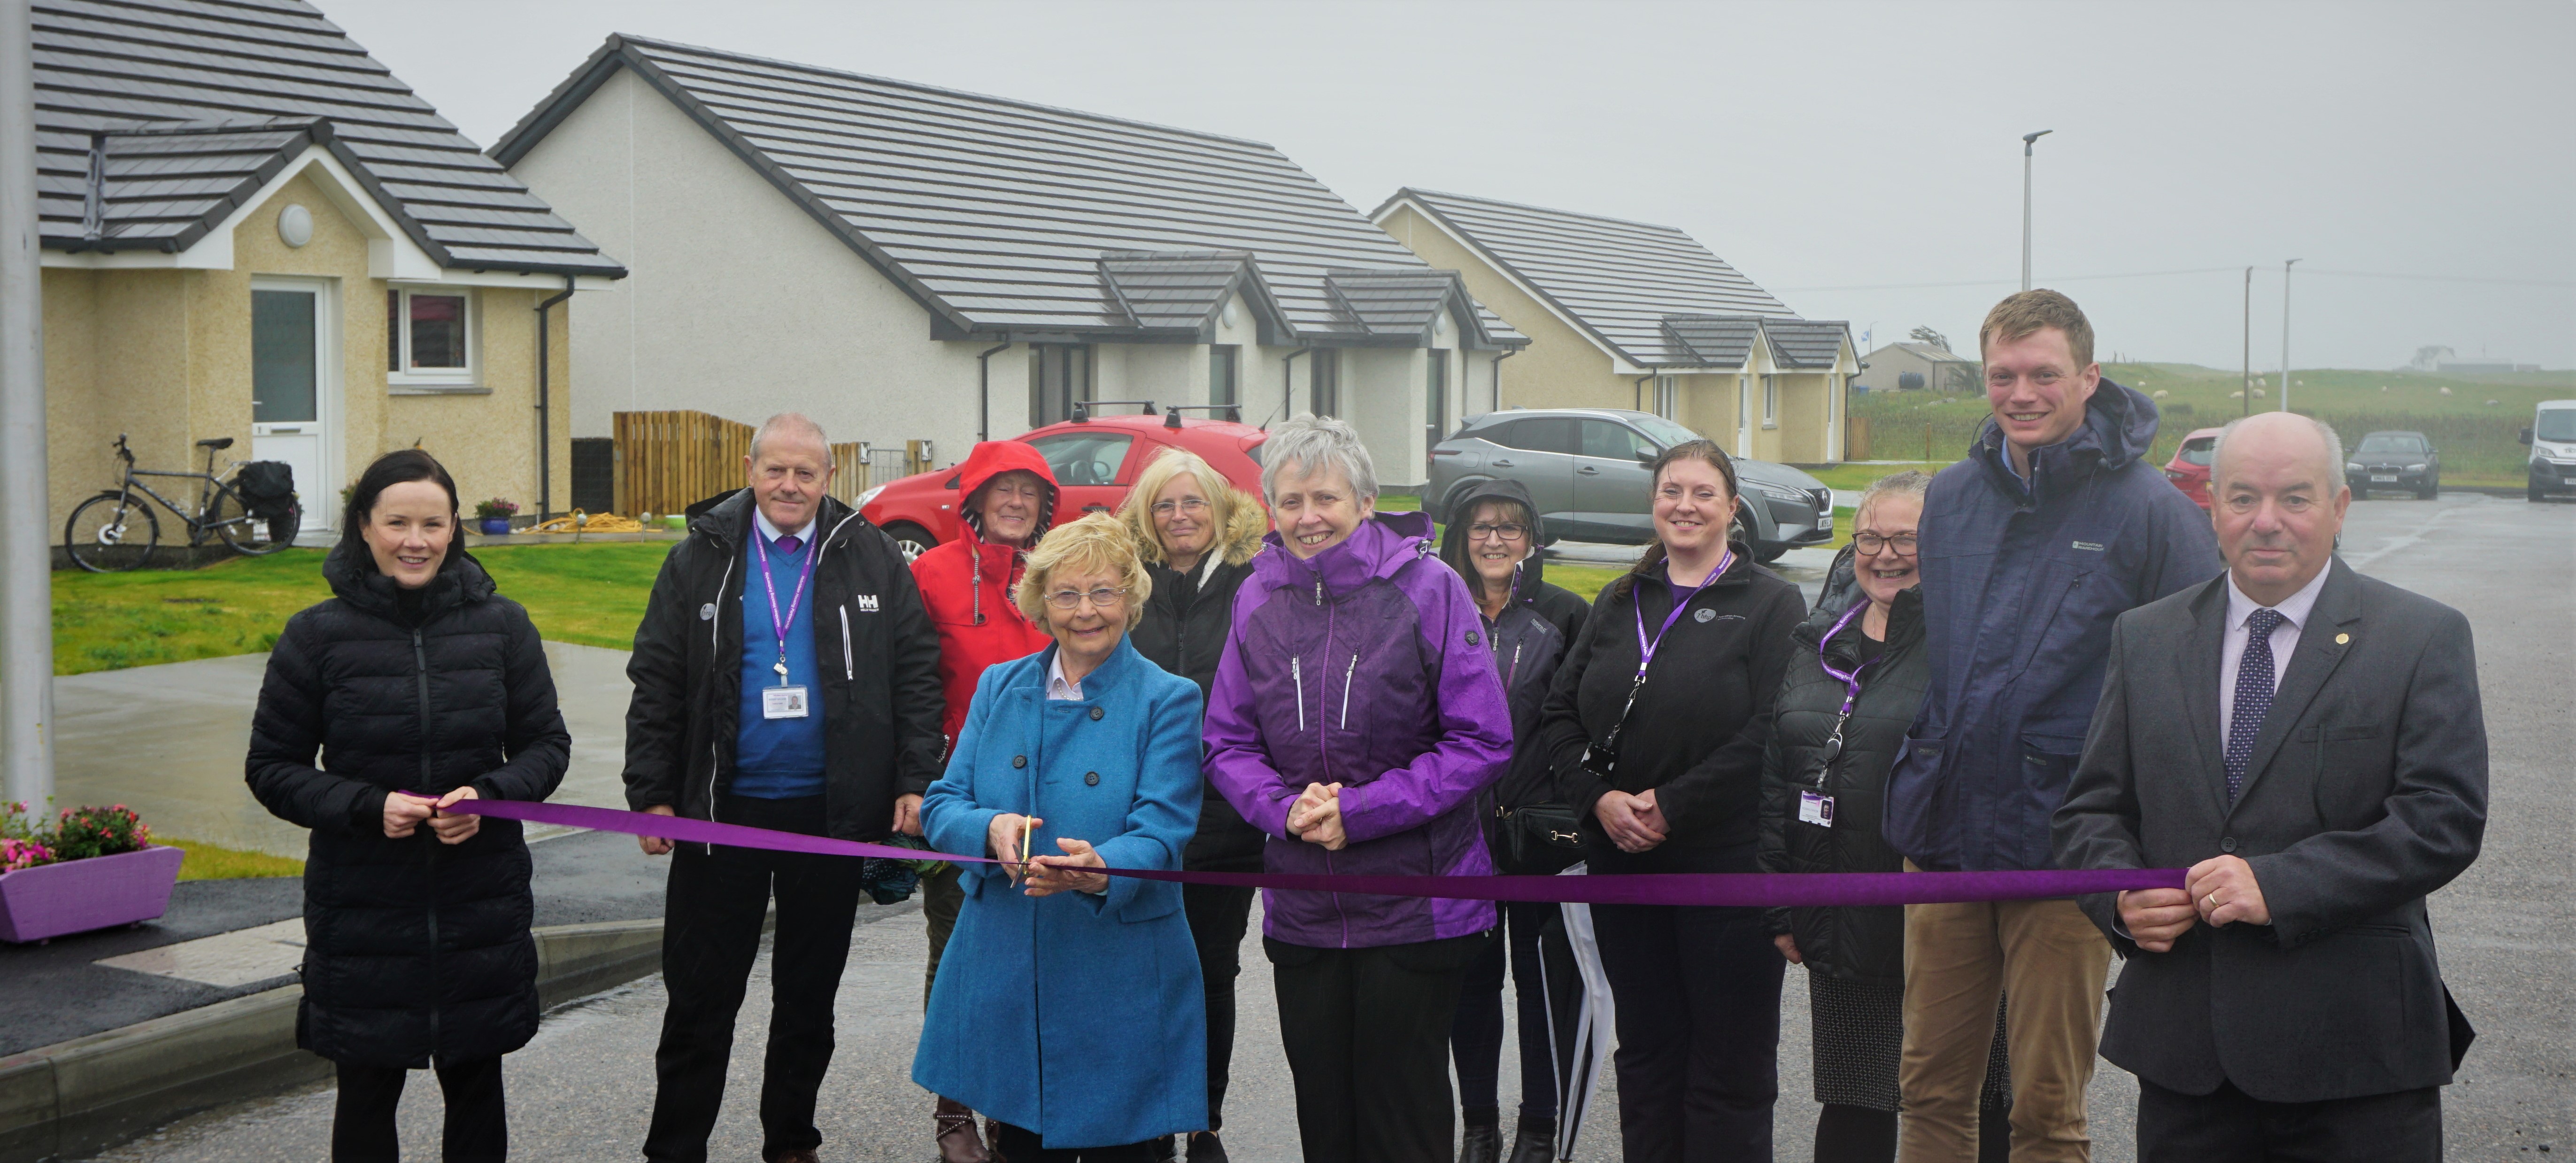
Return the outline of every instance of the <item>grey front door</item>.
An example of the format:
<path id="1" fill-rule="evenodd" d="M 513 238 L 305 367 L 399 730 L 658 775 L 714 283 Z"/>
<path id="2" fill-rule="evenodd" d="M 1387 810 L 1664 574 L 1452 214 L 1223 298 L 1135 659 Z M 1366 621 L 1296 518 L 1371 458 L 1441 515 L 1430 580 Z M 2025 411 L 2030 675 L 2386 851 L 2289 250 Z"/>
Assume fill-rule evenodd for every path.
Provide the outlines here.
<path id="1" fill-rule="evenodd" d="M 1650 473 L 1638 456 L 1657 452 L 1655 444 L 1643 435 L 1616 421 L 1586 418 L 1579 421 L 1578 451 L 1573 460 L 1574 520 L 1594 538 L 1638 544 L 1652 538 Z"/>

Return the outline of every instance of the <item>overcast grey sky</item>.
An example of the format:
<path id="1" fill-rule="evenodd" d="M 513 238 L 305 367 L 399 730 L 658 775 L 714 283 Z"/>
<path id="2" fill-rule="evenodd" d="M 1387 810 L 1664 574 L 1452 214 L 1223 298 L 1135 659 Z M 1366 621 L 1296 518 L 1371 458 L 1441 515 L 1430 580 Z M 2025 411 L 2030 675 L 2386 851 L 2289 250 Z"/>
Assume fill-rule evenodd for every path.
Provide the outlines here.
<path id="1" fill-rule="evenodd" d="M 2300 366 L 2397 367 L 2425 343 L 2561 368 L 2576 366 L 2576 9 L 2570 3 L 1434 3 L 866 3 L 817 0 L 316 0 L 337 21 L 476 141 L 488 146 L 615 30 L 1269 141 L 1364 212 L 1405 184 L 1680 226 L 1807 317 L 1847 319 L 1882 342 L 1927 323 L 1969 344 L 1984 309 L 2018 284 L 2021 134 L 2038 129 L 2036 281 L 2071 293 L 2094 320 L 2102 353 L 2232 367 L 2239 362 L 2242 266 L 2255 264 L 2253 346 L 2258 370 L 2279 362 L 2283 258 L 2303 258 L 2293 290 L 2292 361 Z"/>

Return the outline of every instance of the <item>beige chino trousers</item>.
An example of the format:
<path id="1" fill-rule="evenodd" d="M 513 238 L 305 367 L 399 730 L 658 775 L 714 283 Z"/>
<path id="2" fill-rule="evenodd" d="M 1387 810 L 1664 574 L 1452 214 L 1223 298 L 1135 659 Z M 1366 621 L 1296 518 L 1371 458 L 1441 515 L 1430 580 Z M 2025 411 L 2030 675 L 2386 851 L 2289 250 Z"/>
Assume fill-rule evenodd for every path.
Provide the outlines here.
<path id="1" fill-rule="evenodd" d="M 1899 1163 L 1973 1163 L 1978 1155 L 1978 1100 L 1986 1069 L 1999 994 L 2006 998 L 2006 1037 L 2012 1068 L 2012 1163 L 2082 1163 L 2090 1158 L 2085 1092 L 2093 1073 L 2111 947 L 2071 899 L 1906 906 L 1904 1043 L 1899 1071 L 1903 1108 Z"/>

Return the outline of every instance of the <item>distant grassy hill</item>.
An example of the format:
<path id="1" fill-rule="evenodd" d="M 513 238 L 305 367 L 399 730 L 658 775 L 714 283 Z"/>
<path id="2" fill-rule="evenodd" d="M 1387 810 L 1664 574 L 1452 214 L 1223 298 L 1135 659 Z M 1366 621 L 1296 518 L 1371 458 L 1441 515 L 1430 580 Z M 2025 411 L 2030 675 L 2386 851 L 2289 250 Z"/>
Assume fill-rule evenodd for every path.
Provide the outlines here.
<path id="1" fill-rule="evenodd" d="M 2402 429 L 2426 432 L 2441 452 L 2446 484 L 2521 485 L 2525 451 L 2515 438 L 2539 400 L 2576 398 L 2576 372 L 2558 371 L 2470 377 L 2402 371 L 2303 369 L 2292 373 L 2291 407 L 2331 423 L 2350 445 L 2370 430 Z M 1982 396 L 1947 396 L 1936 392 L 1874 392 L 1852 398 L 1852 415 L 1872 421 L 1872 459 L 1954 461 L 1971 440 L 1987 411 Z M 2218 426 L 2241 414 L 2248 402 L 2235 398 L 2240 372 L 2172 362 L 2103 364 L 2104 376 L 2157 397 L 2165 415 L 2152 456 L 2161 465 L 2192 429 Z M 2279 406 L 2277 375 L 2264 372 L 2253 407 L 2258 410 Z"/>

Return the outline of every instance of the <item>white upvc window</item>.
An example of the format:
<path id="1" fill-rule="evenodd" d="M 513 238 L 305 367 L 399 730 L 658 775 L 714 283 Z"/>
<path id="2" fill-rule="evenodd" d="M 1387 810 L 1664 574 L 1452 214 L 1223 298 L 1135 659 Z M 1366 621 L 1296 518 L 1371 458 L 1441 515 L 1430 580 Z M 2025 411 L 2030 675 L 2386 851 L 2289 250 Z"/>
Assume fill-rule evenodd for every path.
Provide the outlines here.
<path id="1" fill-rule="evenodd" d="M 1763 375 L 1762 379 L 1763 397 L 1763 415 L 1762 428 L 1775 430 L 1778 426 L 1778 384 L 1776 375 Z"/>
<path id="2" fill-rule="evenodd" d="M 388 288 L 386 312 L 389 385 L 470 386 L 479 383 L 479 298 L 470 288 L 396 286 Z"/>
<path id="3" fill-rule="evenodd" d="M 1677 377 L 1669 375 L 1661 375 L 1656 378 L 1654 406 L 1654 414 L 1667 420 L 1676 419 L 1678 390 L 1677 385 Z"/>

